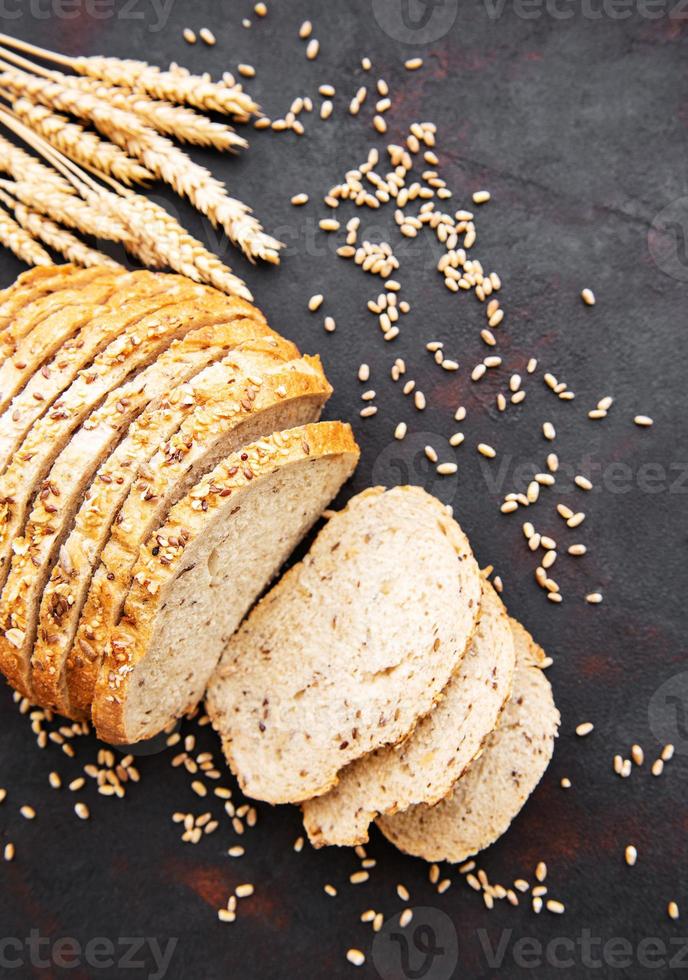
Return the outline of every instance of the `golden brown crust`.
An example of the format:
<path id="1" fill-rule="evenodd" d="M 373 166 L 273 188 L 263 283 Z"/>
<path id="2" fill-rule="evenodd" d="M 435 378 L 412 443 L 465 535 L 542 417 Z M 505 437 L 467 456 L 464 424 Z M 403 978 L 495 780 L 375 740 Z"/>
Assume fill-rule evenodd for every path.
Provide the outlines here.
<path id="1" fill-rule="evenodd" d="M 113 282 L 127 273 L 124 269 L 116 270 L 106 267 L 92 267 L 71 272 L 56 283 L 55 288 L 34 296 L 24 295 L 23 299 L 15 297 L 13 312 L 0 335 L 0 354 L 9 357 L 15 352 L 20 341 L 29 334 L 31 330 L 49 316 L 58 312 L 63 308 L 78 299 L 78 294 L 88 288 Z"/>
<path id="2" fill-rule="evenodd" d="M 112 632 L 106 656 L 100 671 L 93 702 L 93 719 L 99 737 L 114 744 L 128 742 L 125 719 L 127 693 L 137 664 L 146 656 L 160 602 L 162 587 L 174 577 L 188 545 L 202 533 L 208 521 L 206 514 L 223 504 L 227 496 L 256 486 L 256 481 L 282 467 L 304 461 L 309 457 L 350 454 L 358 458 L 359 450 L 349 426 L 338 421 L 310 424 L 270 436 L 232 455 L 194 488 L 190 494 L 172 508 L 165 523 L 141 548 L 120 624 Z"/>
<path id="3" fill-rule="evenodd" d="M 32 657 L 32 677 L 34 693 L 42 703 L 54 706 L 60 712 L 76 718 L 88 717 L 81 705 L 89 705 L 99 665 L 78 650 L 90 650 L 94 647 L 80 636 L 70 641 L 71 630 L 64 632 L 69 618 L 83 611 L 75 590 L 87 585 L 99 556 L 92 553 L 91 541 L 104 533 L 103 518 L 109 520 L 112 510 L 111 499 L 122 501 L 122 493 L 128 494 L 137 477 L 136 459 L 150 472 L 149 459 L 166 439 L 175 439 L 180 427 L 192 418 L 196 409 L 202 414 L 206 431 L 213 431 L 220 418 L 225 416 L 230 390 L 226 381 L 211 390 L 201 388 L 201 401 L 195 401 L 195 380 L 172 393 L 163 407 L 144 414 L 136 423 L 127 458 L 126 473 L 117 470 L 114 456 L 101 465 L 100 479 L 95 478 L 89 490 L 87 504 L 77 516 L 74 529 L 65 545 L 65 559 L 55 565 L 41 602 L 40 623 Z M 276 367 L 299 354 L 292 343 L 265 333 L 270 328 L 242 319 L 224 327 L 224 341 L 228 350 L 238 343 L 241 352 L 253 350 L 273 354 Z M 226 356 L 228 379 L 238 372 L 231 366 L 232 353 Z M 251 328 L 256 337 L 251 341 L 245 339 Z M 161 419 L 164 415 L 166 430 L 160 433 Z M 253 411 L 260 407 L 256 402 L 250 402 Z M 184 449 L 192 448 L 184 439 Z M 221 363 L 216 355 L 216 368 Z"/>
<path id="4" fill-rule="evenodd" d="M 132 573 L 131 552 L 143 543 L 141 531 L 139 524 L 125 531 L 120 527 L 113 527 L 108 552 L 103 552 L 100 566 L 93 577 L 87 601 L 82 612 L 78 630 L 66 666 L 69 715 L 78 720 L 88 719 L 104 652 L 107 647 L 109 635 L 118 619 L 122 603 L 130 586 Z M 197 439 L 203 439 L 207 433 L 246 421 L 251 415 L 278 404 L 303 399 L 317 399 L 318 407 L 331 395 L 331 389 L 322 371 L 318 358 L 304 357 L 304 361 L 317 370 L 295 374 L 290 370 L 272 380 L 270 389 L 262 389 L 251 399 L 244 399 L 235 412 L 227 413 L 227 405 L 219 407 L 218 417 L 211 412 L 199 428 Z M 158 494 L 165 495 L 165 486 L 180 479 L 185 470 L 185 456 L 169 465 L 159 474 L 149 474 L 137 495 L 143 521 L 147 497 L 154 501 Z"/>
<path id="5" fill-rule="evenodd" d="M 58 444 L 58 433 L 70 433 L 83 414 L 89 398 L 95 400 L 97 385 L 90 376 L 69 390 L 60 403 L 59 412 L 52 411 L 33 426 L 6 472 L 0 479 L 0 515 L 2 519 L 0 526 L 0 562 L 3 566 L 2 583 L 7 575 L 9 551 L 15 538 L 23 526 L 26 508 L 36 476 L 45 459 L 50 466 L 52 449 Z M 254 309 L 251 305 L 208 288 L 194 286 L 190 296 L 158 317 L 153 314 L 150 326 L 144 321 L 138 333 L 121 337 L 123 350 L 128 350 L 132 363 L 125 356 L 115 360 L 122 378 L 133 367 L 147 363 L 179 337 L 198 327 L 222 322 Z M 19 634 L 8 632 L 0 641 L 0 668 L 12 685 L 25 692 L 27 683 L 24 658 L 18 653 L 25 639 Z M 100 378 L 105 392 L 117 384 L 116 372 L 107 369 L 111 348 L 120 349 L 115 342 L 96 360 L 101 366 Z M 73 407 L 69 402 L 73 389 L 75 402 Z M 27 479 L 27 468 L 34 474 Z"/>

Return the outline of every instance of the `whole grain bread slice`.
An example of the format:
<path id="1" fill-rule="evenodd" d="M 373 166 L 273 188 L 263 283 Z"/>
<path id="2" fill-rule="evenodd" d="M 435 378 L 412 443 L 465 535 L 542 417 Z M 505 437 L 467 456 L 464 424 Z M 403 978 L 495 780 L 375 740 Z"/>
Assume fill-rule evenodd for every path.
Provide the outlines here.
<path id="1" fill-rule="evenodd" d="M 270 373 L 255 372 L 249 377 L 234 373 L 232 383 L 209 388 L 201 402 L 172 436 L 162 444 L 131 488 L 112 527 L 98 567 L 92 579 L 66 666 L 67 714 L 78 719 L 89 717 L 95 684 L 111 632 L 119 620 L 141 546 L 162 523 L 171 507 L 191 490 L 201 477 L 232 452 L 269 434 L 317 420 L 331 390 L 317 358 L 304 357 Z"/>
<path id="2" fill-rule="evenodd" d="M 295 375 L 284 367 L 297 351 L 291 343 L 273 337 L 246 342 L 220 362 L 207 367 L 188 383 L 172 392 L 161 406 L 144 411 L 109 458 L 103 463 L 82 501 L 71 531 L 62 548 L 41 601 L 38 631 L 32 657 L 33 690 L 39 704 L 52 707 L 64 714 L 72 714 L 67 695 L 65 663 L 67 656 L 86 673 L 84 649 L 71 650 L 73 641 L 93 573 L 122 505 L 141 469 L 150 472 L 150 461 L 161 441 L 169 440 L 197 407 L 203 415 L 204 425 L 213 432 L 208 437 L 216 446 L 222 443 L 222 435 L 217 430 L 216 418 L 228 416 L 231 395 L 242 397 L 257 390 L 257 380 L 272 390 Z M 299 367 L 291 396 L 304 401 L 318 393 L 323 401 L 329 389 L 321 371 L 316 372 L 308 362 L 297 363 Z M 252 411 L 260 411 L 262 398 L 250 401 Z M 98 665 L 93 663 L 91 669 L 94 673 L 94 684 Z M 180 496 L 188 489 L 181 481 Z"/>
<path id="3" fill-rule="evenodd" d="M 246 795 L 273 803 L 300 802 L 330 790 L 344 766 L 379 747 L 399 743 L 434 706 L 465 653 L 475 625 L 480 599 L 480 573 L 465 535 L 440 502 L 418 487 L 399 487 L 386 491 L 378 486 L 358 495 L 329 520 L 303 561 L 292 568 L 258 604 L 229 643 L 208 690 L 207 705 L 214 726 L 221 736 L 228 761 Z"/>
<path id="4" fill-rule="evenodd" d="M 236 334 L 231 323 L 198 327 L 174 342 L 148 367 L 109 393 L 104 403 L 89 416 L 56 458 L 48 474 L 41 482 L 24 530 L 13 541 L 11 566 L 0 600 L 0 667 L 9 681 L 26 696 L 32 697 L 29 672 L 30 659 L 35 635 L 40 598 L 60 545 L 72 522 L 80 501 L 100 462 L 110 455 L 130 423 L 148 407 L 156 409 L 173 388 L 187 381 L 208 365 L 224 355 L 235 343 Z"/>
<path id="5" fill-rule="evenodd" d="M 378 814 L 396 813 L 422 803 L 433 805 L 446 796 L 479 751 L 486 737 L 491 733 L 510 694 L 514 668 L 514 641 L 505 609 L 490 583 L 484 578 L 477 627 L 465 656 L 444 690 L 436 708 L 419 722 L 412 735 L 400 745 L 380 748 L 352 763 L 341 772 L 336 786 L 328 793 L 303 804 L 304 825 L 312 845 L 358 845 L 368 841 L 369 826 Z"/>
<path id="6" fill-rule="evenodd" d="M 0 349 L 4 352 L 4 342 L 7 330 L 23 312 L 47 296 L 59 293 L 76 285 L 85 286 L 107 272 L 111 272 L 112 268 L 102 267 L 95 267 L 84 269 L 71 264 L 56 266 L 41 266 L 30 269 L 23 273 L 8 287 L 0 295 Z M 49 306 L 48 309 L 51 313 L 55 306 Z"/>
<path id="7" fill-rule="evenodd" d="M 100 673 L 93 703 L 93 718 L 99 738 L 124 744 L 152 736 L 200 701 L 223 647 L 254 600 L 352 472 L 360 455 L 349 426 L 336 422 L 315 423 L 274 434 L 245 447 L 214 468 L 170 511 L 164 524 L 142 548 L 119 626 L 112 633 L 108 654 Z"/>
<path id="8" fill-rule="evenodd" d="M 139 271 L 130 277 L 120 279 L 108 302 L 109 312 L 103 315 L 91 310 L 87 321 L 75 336 L 68 339 L 55 354 L 52 360 L 44 362 L 0 416 L 0 473 L 4 469 L 33 423 L 47 412 L 56 399 L 75 379 L 79 371 L 89 366 L 95 357 L 124 331 L 130 329 L 144 317 L 178 301 L 191 286 L 184 278 Z"/>
<path id="9" fill-rule="evenodd" d="M 63 292 L 64 304 L 56 311 L 35 323 L 16 343 L 0 363 L 0 411 L 5 411 L 15 397 L 39 368 L 54 355 L 64 342 L 72 336 L 94 316 L 104 315 L 108 309 L 108 301 L 116 290 L 116 277 L 101 276 L 98 280 L 82 288 Z M 6 333 L 15 330 L 13 324 Z M 42 305 L 38 302 L 33 309 Z"/>
<path id="10" fill-rule="evenodd" d="M 432 861 L 461 862 L 491 845 L 507 830 L 544 774 L 552 755 L 560 718 L 554 703 L 551 687 L 543 672 L 545 654 L 521 625 L 511 618 L 516 651 L 513 691 L 497 729 L 489 737 L 482 752 L 446 798 L 434 807 L 418 806 L 401 813 L 379 817 L 376 822 L 383 834 L 402 851 Z"/>

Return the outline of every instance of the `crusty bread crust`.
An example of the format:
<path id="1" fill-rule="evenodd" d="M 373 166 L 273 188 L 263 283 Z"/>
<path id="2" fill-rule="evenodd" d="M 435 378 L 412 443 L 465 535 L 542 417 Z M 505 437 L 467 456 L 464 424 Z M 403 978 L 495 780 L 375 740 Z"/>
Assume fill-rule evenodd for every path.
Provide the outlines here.
<path id="1" fill-rule="evenodd" d="M 97 285 L 110 283 L 126 274 L 126 269 L 114 270 L 107 267 L 94 267 L 76 271 L 65 277 L 61 288 L 41 295 L 31 302 L 26 301 L 14 314 L 0 335 L 0 355 L 9 356 L 14 354 L 19 343 L 35 328 L 41 325 L 48 317 L 58 314 L 75 300 L 75 294 Z"/>
<path id="2" fill-rule="evenodd" d="M 87 270 L 71 264 L 56 266 L 42 266 L 31 268 L 20 275 L 15 282 L 0 293 L 0 347 L 4 339 L 6 330 L 20 313 L 28 307 L 47 295 L 71 288 L 79 281 L 84 286 L 106 272 L 113 270 L 108 267 L 92 267 Z M 87 274 L 81 278 L 82 272 Z"/>
<path id="3" fill-rule="evenodd" d="M 269 476 L 281 468 L 306 463 L 320 457 L 349 456 L 352 470 L 358 458 L 359 451 L 349 426 L 337 421 L 310 424 L 272 435 L 234 454 L 209 474 L 182 500 L 172 508 L 164 525 L 142 546 L 120 624 L 112 633 L 107 654 L 99 675 L 93 703 L 93 718 L 99 738 L 115 743 L 126 743 L 132 740 L 132 732 L 128 731 L 126 713 L 128 692 L 136 683 L 136 669 L 146 656 L 165 588 L 181 571 L 186 549 L 202 535 L 214 511 L 227 503 L 227 496 L 235 497 L 238 507 L 243 494 L 258 491 L 262 477 Z"/>
<path id="4" fill-rule="evenodd" d="M 460 862 L 488 847 L 505 832 L 539 782 L 550 761 L 559 724 L 559 714 L 554 703 L 551 687 L 543 672 L 545 653 L 518 622 L 510 618 L 517 655 L 512 696 L 506 706 L 498 728 L 486 740 L 483 750 L 445 799 L 433 807 L 415 806 L 402 813 L 378 817 L 376 822 L 384 835 L 402 851 L 432 861 Z"/>
<path id="5" fill-rule="evenodd" d="M 80 370 L 88 367 L 94 358 L 111 342 L 143 318 L 179 301 L 191 285 L 180 277 L 178 283 L 168 281 L 165 277 L 147 272 L 137 272 L 119 281 L 107 304 L 107 310 L 85 308 L 86 319 L 79 332 L 66 340 L 55 354 L 51 361 L 44 362 L 16 395 L 0 417 L 0 472 L 2 472 L 34 422 L 48 411 L 55 400 L 74 380 Z"/>
<path id="6" fill-rule="evenodd" d="M 0 336 L 18 311 L 46 294 L 61 288 L 62 280 L 77 269 L 76 265 L 68 264 L 67 265 L 37 266 L 31 268 L 20 274 L 14 282 L 0 292 Z"/>
<path id="7" fill-rule="evenodd" d="M 61 294 L 64 299 L 64 305 L 29 328 L 24 336 L 18 339 L 11 352 L 6 355 L 0 366 L 0 411 L 4 411 L 33 375 L 48 359 L 94 315 L 98 316 L 106 312 L 108 303 L 116 288 L 116 280 L 103 277 L 84 288 L 66 291 Z M 13 330 L 14 324 L 8 328 L 7 334 Z M 56 299 L 52 295 L 47 301 Z"/>
<path id="8" fill-rule="evenodd" d="M 229 382 L 242 373 L 236 361 L 254 365 L 254 372 L 270 357 L 275 370 L 297 352 L 292 343 L 270 336 L 251 340 L 242 340 L 246 333 L 247 320 L 240 320 L 241 329 L 232 330 L 235 324 L 214 328 L 214 346 L 209 349 L 208 361 L 213 362 L 185 385 L 173 387 L 159 407 L 147 408 L 132 425 L 124 440 L 101 466 L 84 498 L 70 534 L 60 552 L 61 558 L 54 566 L 41 603 L 39 626 L 32 656 L 33 692 L 41 704 L 49 705 L 64 714 L 73 715 L 69 705 L 66 679 L 65 662 L 68 656 L 79 674 L 86 671 L 84 654 L 72 649 L 72 644 L 94 568 L 120 509 L 142 467 L 148 472 L 150 461 L 161 443 L 172 437 L 197 407 L 211 415 L 213 398 L 217 404 L 226 404 L 230 391 Z M 224 356 L 219 348 L 222 333 L 229 349 L 237 345 L 234 352 Z M 256 332 L 260 334 L 262 327 L 255 325 Z"/>
<path id="9" fill-rule="evenodd" d="M 217 291 L 195 286 L 196 300 L 187 299 L 157 315 L 145 318 L 134 332 L 126 333 L 103 352 L 86 373 L 75 382 L 50 413 L 35 423 L 10 465 L 0 479 L 0 584 L 4 585 L 9 568 L 9 559 L 14 540 L 24 525 L 29 501 L 67 439 L 103 395 L 123 380 L 132 370 L 141 369 L 176 340 L 197 327 L 227 322 L 254 308 L 244 301 L 228 298 Z M 0 644 L 0 669 L 11 683 L 23 686 L 25 677 L 24 660 L 16 654 L 23 641 L 22 635 L 10 632 Z"/>
<path id="10" fill-rule="evenodd" d="M 489 582 L 483 578 L 479 618 L 469 649 L 444 690 L 434 710 L 420 720 L 411 736 L 398 746 L 385 746 L 354 762 L 339 773 L 337 785 L 328 793 L 302 804 L 304 825 L 312 844 L 317 847 L 328 845 L 351 846 L 367 843 L 369 826 L 379 813 L 395 813 L 421 803 L 433 805 L 446 796 L 480 750 L 485 739 L 494 728 L 511 691 L 514 666 L 514 641 L 505 609 Z"/>
<path id="11" fill-rule="evenodd" d="M 318 358 L 305 358 L 293 361 L 264 379 L 255 376 L 245 384 L 239 377 L 240 388 L 226 386 L 224 391 L 210 397 L 159 450 L 145 473 L 133 486 L 112 529 L 99 566 L 92 579 L 70 654 L 66 662 L 67 713 L 77 719 L 89 718 L 95 686 L 111 632 L 119 620 L 140 549 L 158 522 L 162 522 L 169 507 L 187 493 L 194 481 L 190 483 L 200 464 L 202 473 L 211 468 L 220 453 L 225 455 L 237 445 L 227 446 L 228 439 L 240 445 L 248 441 L 240 434 L 253 419 L 270 418 L 273 428 L 276 411 L 293 416 L 298 407 L 299 419 L 315 421 L 331 392 Z M 207 455 L 212 461 L 209 466 L 204 460 Z M 266 423 L 264 435 L 270 434 Z"/>

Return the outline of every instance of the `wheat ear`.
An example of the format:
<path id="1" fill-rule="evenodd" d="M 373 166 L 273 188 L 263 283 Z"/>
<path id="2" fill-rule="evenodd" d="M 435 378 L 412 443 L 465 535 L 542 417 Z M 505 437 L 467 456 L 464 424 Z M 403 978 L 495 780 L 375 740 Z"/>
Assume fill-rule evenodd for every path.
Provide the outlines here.
<path id="1" fill-rule="evenodd" d="M 186 104 L 206 111 L 211 110 L 230 115 L 241 121 L 247 121 L 251 115 L 259 111 L 259 107 L 239 84 L 229 86 L 222 83 L 215 83 L 204 77 L 191 74 L 182 74 L 176 71 L 163 71 L 142 61 L 96 56 L 69 59 L 70 65 L 77 73 L 102 80 L 109 84 L 144 92 L 154 98 L 177 104 Z"/>
<path id="2" fill-rule="evenodd" d="M 75 191 L 71 184 L 53 169 L 45 165 L 29 154 L 0 135 L 0 171 L 8 174 L 18 180 L 38 181 L 45 189 L 49 189 L 61 194 L 74 195 Z"/>
<path id="3" fill-rule="evenodd" d="M 210 146 L 221 151 L 233 150 L 246 148 L 248 144 L 244 138 L 238 135 L 232 127 L 224 123 L 213 121 L 189 108 L 150 98 L 142 93 L 125 90 L 88 77 L 72 77 L 69 83 L 106 101 L 116 108 L 131 112 L 160 133 L 172 136 L 183 142 L 201 146 Z"/>
<path id="4" fill-rule="evenodd" d="M 68 231 L 43 216 L 31 211 L 24 204 L 17 204 L 14 209 L 15 217 L 19 224 L 34 237 L 65 257 L 70 262 L 83 267 L 100 266 L 107 266 L 111 268 L 121 268 L 121 265 L 109 256 L 88 246 Z"/>
<path id="5" fill-rule="evenodd" d="M 205 168 L 193 162 L 184 152 L 168 139 L 146 126 L 132 113 L 114 108 L 107 102 L 62 82 L 51 81 L 16 70 L 6 70 L 0 77 L 0 82 L 17 94 L 26 94 L 47 106 L 88 120 L 130 155 L 138 158 L 151 172 L 174 188 L 179 195 L 187 197 L 196 208 L 209 217 L 213 224 L 222 226 L 230 238 L 252 260 L 259 258 L 277 265 L 281 243 L 265 233 L 246 205 L 228 195 L 223 184 Z"/>
<path id="6" fill-rule="evenodd" d="M 123 150 L 76 123 L 70 122 L 65 116 L 52 112 L 44 106 L 35 104 L 25 98 L 19 98 L 13 105 L 14 112 L 22 121 L 64 154 L 77 162 L 87 166 L 91 166 L 102 172 L 108 173 L 126 184 L 147 182 L 153 179 L 152 175 L 138 160 L 130 158 Z"/>
<path id="7" fill-rule="evenodd" d="M 226 293 L 239 296 L 251 302 L 253 298 L 245 283 L 237 276 L 199 241 L 187 232 L 165 209 L 146 198 L 131 191 L 122 191 L 125 195 L 119 205 L 125 204 L 130 227 L 141 236 L 152 237 L 159 254 L 170 268 L 198 282 L 205 282 Z"/>
<path id="8" fill-rule="evenodd" d="M 125 243 L 129 240 L 130 234 L 126 227 L 117 219 L 98 210 L 77 196 L 69 196 L 47 189 L 33 182 L 0 180 L 0 188 L 30 208 L 70 228 L 102 239 Z"/>
<path id="9" fill-rule="evenodd" d="M 52 265 L 53 261 L 47 251 L 34 239 L 32 235 L 22 227 L 0 206 L 0 243 L 11 250 L 18 258 L 30 265 Z"/>

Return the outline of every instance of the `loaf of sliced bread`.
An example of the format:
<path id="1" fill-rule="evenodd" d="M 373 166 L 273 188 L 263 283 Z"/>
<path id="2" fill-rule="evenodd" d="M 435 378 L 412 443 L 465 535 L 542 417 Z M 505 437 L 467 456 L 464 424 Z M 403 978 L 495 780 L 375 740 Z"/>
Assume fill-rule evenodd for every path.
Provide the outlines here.
<path id="1" fill-rule="evenodd" d="M 463 657 L 475 625 L 480 599 L 480 573 L 465 535 L 440 502 L 417 487 L 397 487 L 388 491 L 378 487 L 361 493 L 329 520 L 303 561 L 292 568 L 258 604 L 229 643 L 209 687 L 206 704 L 214 726 L 220 734 L 227 759 L 246 795 L 273 803 L 300 802 L 330 790 L 344 766 L 379 747 L 399 743 L 432 708 Z"/>
<path id="2" fill-rule="evenodd" d="M 223 356 L 233 346 L 236 336 L 231 323 L 192 330 L 182 339 L 177 340 L 142 372 L 109 394 L 103 405 L 88 417 L 59 455 L 41 485 L 23 533 L 15 538 L 10 571 L 0 599 L 0 667 L 15 688 L 29 697 L 33 696 L 29 679 L 29 665 L 36 632 L 38 608 L 46 582 L 57 556 L 57 551 L 73 520 L 80 501 L 99 463 L 110 455 L 129 423 L 148 407 L 154 411 L 171 391 Z"/>
<path id="3" fill-rule="evenodd" d="M 242 439 L 242 422 L 248 414 L 239 401 L 232 403 L 234 424 L 229 423 L 231 397 L 247 401 L 252 413 L 260 414 L 263 409 L 279 404 L 281 413 L 288 413 L 296 400 L 311 417 L 317 415 L 330 390 L 320 370 L 315 370 L 308 361 L 288 361 L 297 352 L 292 344 L 274 337 L 243 343 L 236 351 L 210 366 L 185 385 L 177 388 L 160 407 L 144 411 L 111 456 L 104 462 L 84 498 L 42 598 L 38 632 L 32 658 L 33 691 L 39 703 L 53 706 L 65 715 L 89 717 L 91 697 L 83 710 L 74 712 L 68 700 L 65 664 L 68 655 L 71 668 L 79 673 L 78 690 L 87 684 L 91 692 L 100 663 L 86 656 L 97 649 L 103 619 L 91 633 L 91 642 L 81 639 L 75 649 L 71 649 L 92 576 L 113 525 L 125 519 L 120 510 L 141 470 L 147 475 L 151 472 L 151 459 L 160 445 L 174 438 L 197 409 L 203 428 L 196 429 L 197 445 L 183 435 L 185 467 L 176 459 L 168 464 L 178 470 L 177 495 L 182 497 L 197 481 L 198 441 L 202 431 L 205 435 L 207 469 L 246 440 Z M 117 621 L 126 589 L 130 583 L 131 564 L 117 562 L 116 576 L 107 579 L 110 595 L 119 581 L 125 583 L 113 624 Z M 289 393 L 280 398 L 274 390 L 291 381 Z M 273 432 L 274 412 L 269 411 L 264 420 Z M 258 382 L 272 398 L 263 393 L 248 400 L 246 396 L 258 392 Z M 140 512 L 148 511 L 139 491 L 137 504 Z M 188 459 L 193 446 L 195 458 Z M 135 550 L 146 539 L 141 537 Z"/>
<path id="4" fill-rule="evenodd" d="M 516 650 L 516 663 L 512 695 L 506 706 L 498 728 L 489 737 L 482 752 L 446 798 L 434 807 L 418 806 L 401 813 L 379 817 L 376 822 L 383 834 L 401 850 L 429 861 L 461 862 L 491 845 L 507 830 L 544 774 L 551 758 L 559 723 L 559 714 L 554 703 L 551 687 L 543 672 L 544 653 L 520 624 L 510 619 Z"/>
<path id="5" fill-rule="evenodd" d="M 411 736 L 398 746 L 385 746 L 354 762 L 341 772 L 336 786 L 328 793 L 303 804 L 304 825 L 312 845 L 356 845 L 367 842 L 369 826 L 378 814 L 394 813 L 422 803 L 433 805 L 446 796 L 479 751 L 485 739 L 494 729 L 501 711 L 510 694 L 514 667 L 514 642 L 507 615 L 501 601 L 487 580 L 483 580 L 478 624 L 470 646 L 457 671 L 451 678 L 434 710 L 420 721 Z"/>
<path id="6" fill-rule="evenodd" d="M 115 289 L 115 278 L 104 276 L 81 290 L 71 290 L 62 294 L 65 298 L 69 297 L 64 306 L 31 327 L 26 334 L 17 341 L 0 365 L 0 411 L 4 411 L 17 393 L 21 390 L 37 369 L 57 351 L 61 345 L 94 316 L 103 315 L 107 310 L 107 304 Z M 6 333 L 13 331 L 17 320 Z"/>
<path id="7" fill-rule="evenodd" d="M 130 277 L 120 279 L 108 303 L 108 312 L 103 314 L 95 310 L 84 310 L 88 315 L 85 323 L 76 335 L 66 340 L 51 359 L 44 361 L 0 416 L 0 473 L 4 468 L 34 422 L 48 411 L 56 399 L 74 381 L 80 370 L 88 367 L 101 350 L 127 330 L 131 330 L 143 318 L 179 301 L 192 285 L 181 277 L 164 276 L 146 272 L 136 272 L 131 278 L 133 285 L 125 289 Z"/>
<path id="8" fill-rule="evenodd" d="M 240 300 L 228 300 L 221 292 L 194 286 L 194 296 L 145 318 L 131 331 L 125 331 L 97 357 L 89 368 L 84 370 L 46 415 L 36 421 L 0 479 L 0 587 L 5 583 L 14 538 L 22 532 L 29 503 L 58 455 L 66 445 L 77 428 L 110 391 L 119 385 L 128 377 L 149 364 L 175 340 L 200 327 L 230 322 L 251 306 Z"/>
<path id="9" fill-rule="evenodd" d="M 311 424 L 272 435 L 247 446 L 218 465 L 170 510 L 164 523 L 141 548 L 121 621 L 111 636 L 94 695 L 92 713 L 98 735 L 107 741 L 126 744 L 153 736 L 199 701 L 225 645 L 254 600 L 354 469 L 359 452 L 349 427 L 337 422 Z"/>

